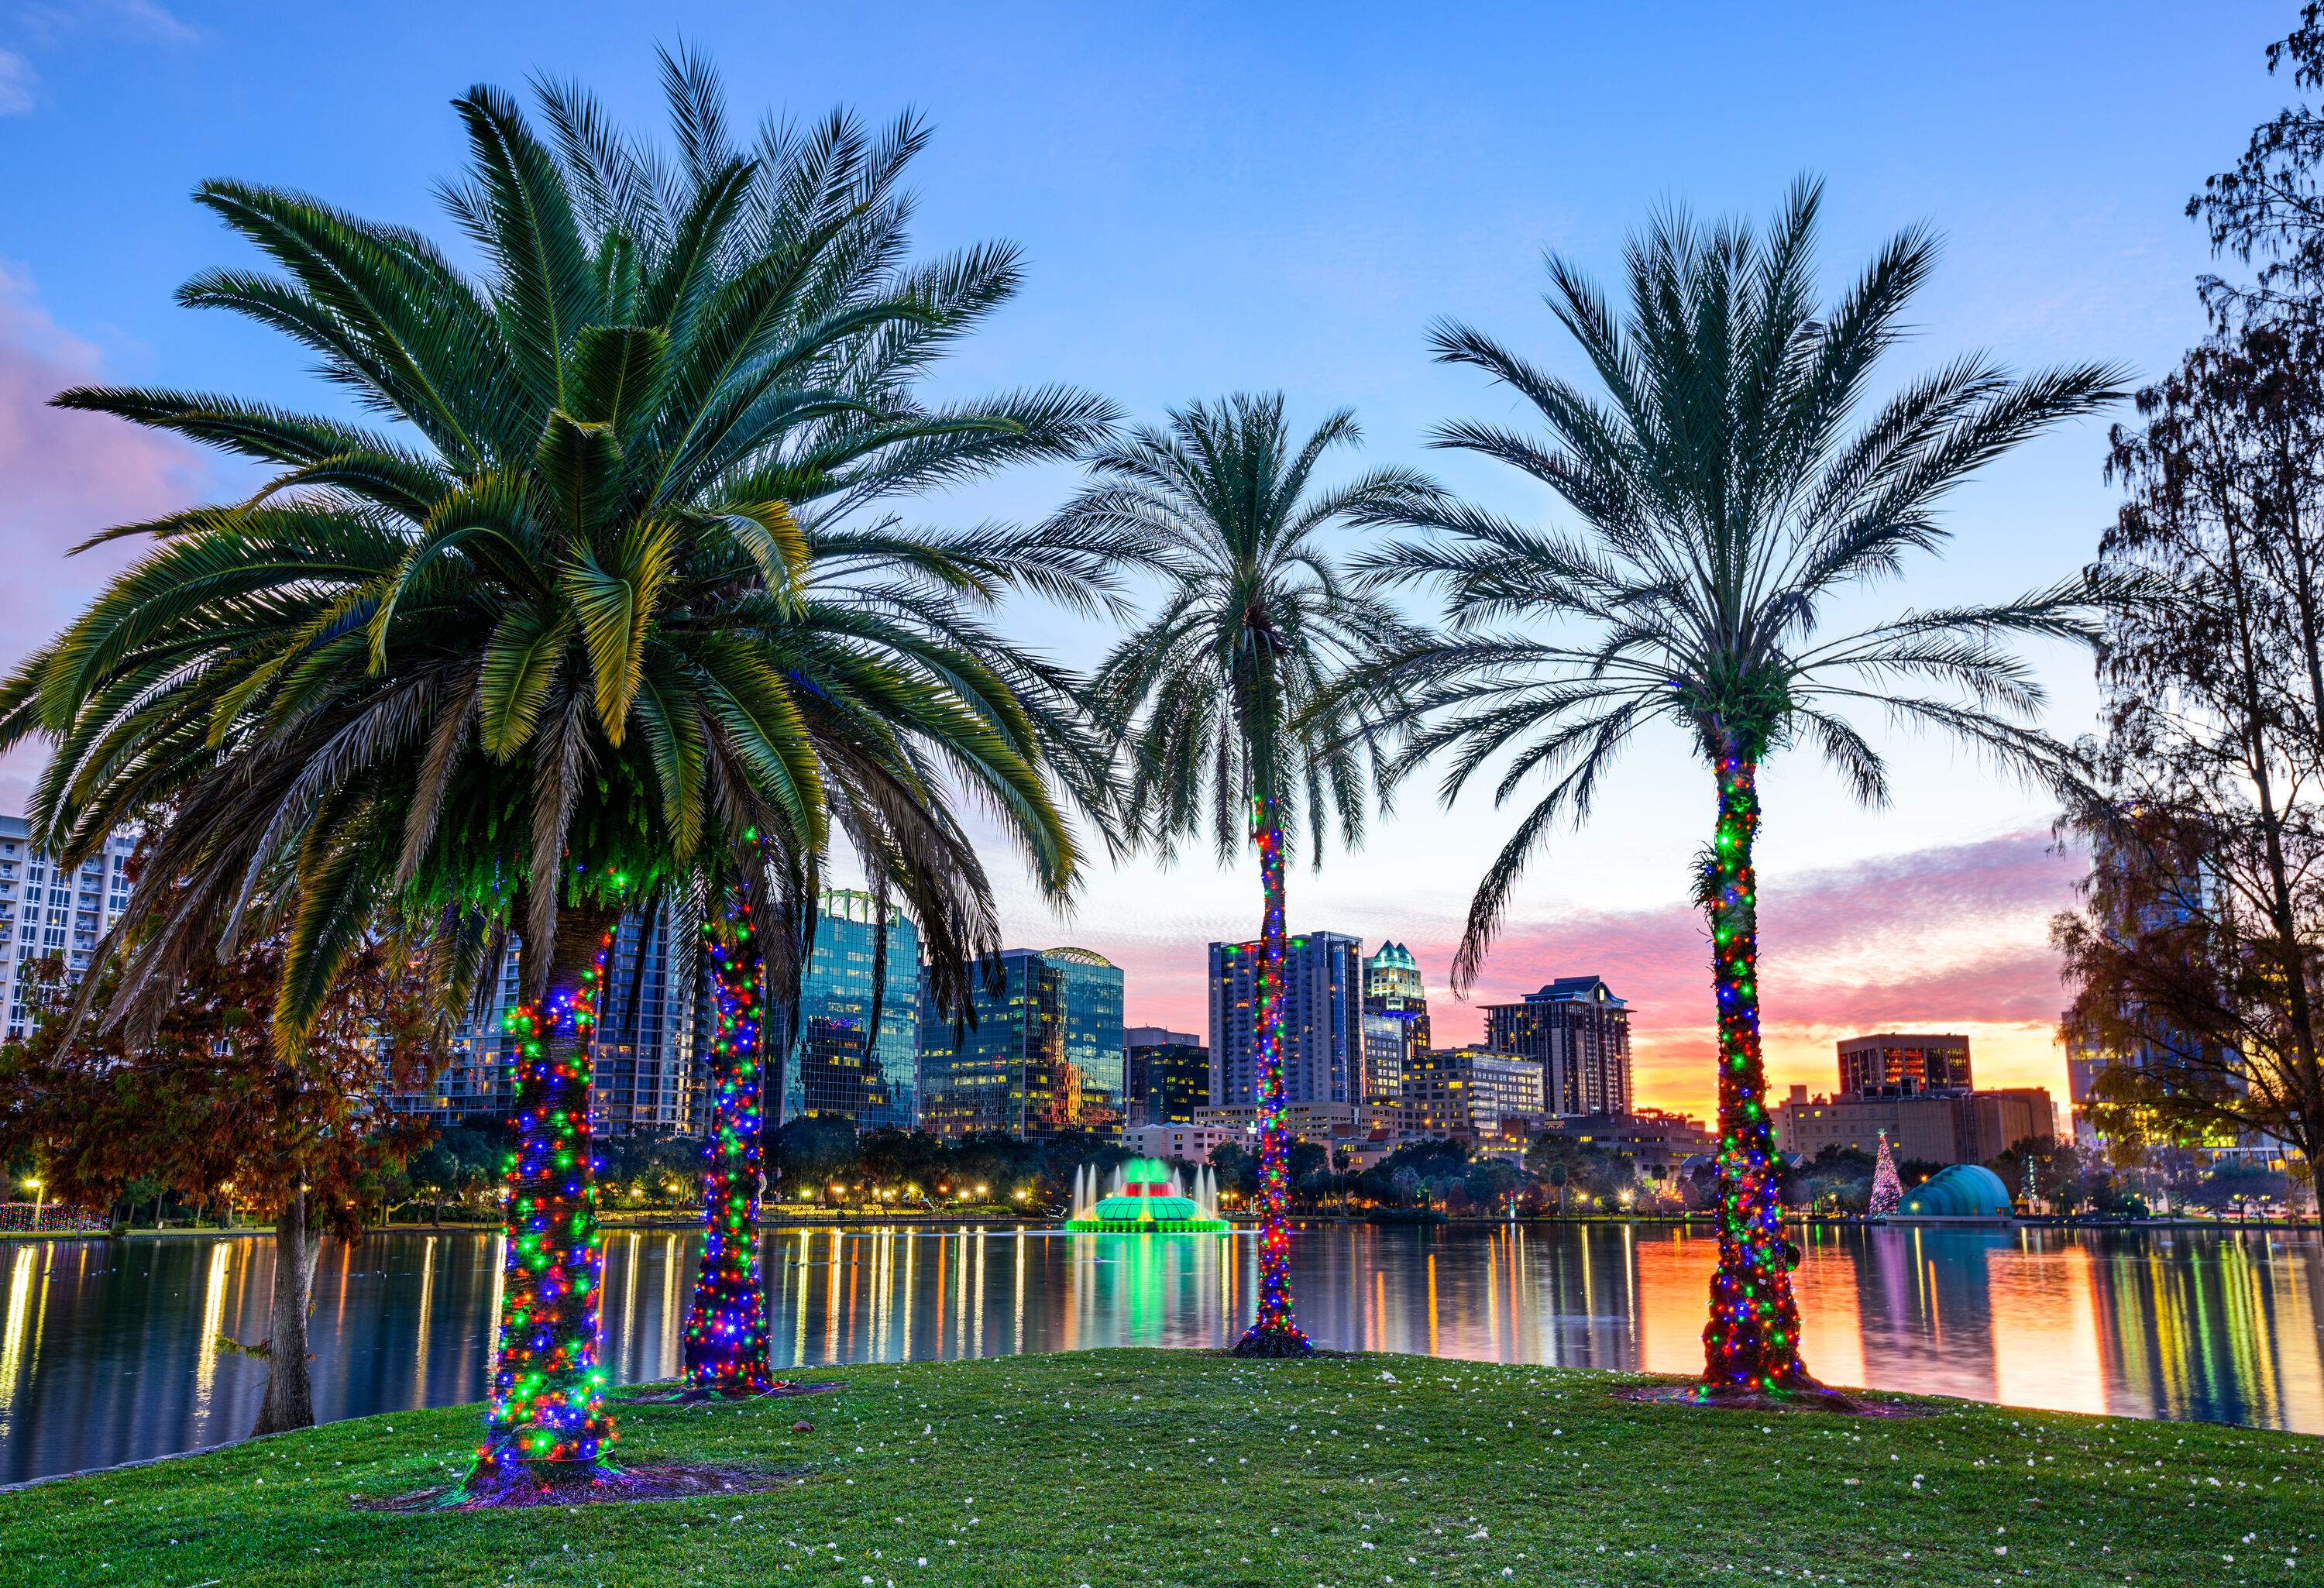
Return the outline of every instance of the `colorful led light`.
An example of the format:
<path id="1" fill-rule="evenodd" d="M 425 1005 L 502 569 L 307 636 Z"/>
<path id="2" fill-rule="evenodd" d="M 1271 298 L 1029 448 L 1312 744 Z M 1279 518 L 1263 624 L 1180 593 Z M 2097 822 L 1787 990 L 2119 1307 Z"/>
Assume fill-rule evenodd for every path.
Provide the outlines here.
<path id="1" fill-rule="evenodd" d="M 1793 1253 L 1781 1222 L 1772 1119 L 1766 1108 L 1756 975 L 1756 885 L 1751 855 L 1759 815 L 1754 762 L 1727 755 L 1718 762 L 1720 796 L 1716 839 L 1705 868 L 1705 898 L 1711 928 L 1720 1037 L 1720 1264 L 1712 1281 L 1701 1394 L 1778 1393 L 1813 1385 L 1798 1355 L 1799 1316 L 1789 1277 Z"/>
<path id="2" fill-rule="evenodd" d="M 604 1408 L 604 1373 L 600 1365 L 604 1245 L 597 1216 L 591 1108 L 592 1050 L 600 992 L 614 936 L 603 933 L 593 966 L 574 988 L 553 988 L 543 1001 L 514 1006 L 503 1025 L 515 1046 L 513 1149 L 507 1161 L 503 1297 L 485 1444 L 477 1452 L 480 1470 L 536 1462 L 593 1463 L 616 1436 Z"/>
<path id="3" fill-rule="evenodd" d="M 1259 1291 L 1255 1320 L 1235 1348 L 1243 1355 L 1305 1355 L 1313 1347 L 1294 1319 L 1288 1251 L 1289 1132 L 1285 1114 L 1282 989 L 1286 947 L 1282 831 L 1272 798 L 1254 803 L 1252 827 L 1260 859 L 1265 907 L 1256 995 L 1257 1076 L 1260 1132 L 1260 1160 L 1258 1199 L 1262 1217 L 1259 1242 Z"/>
<path id="4" fill-rule="evenodd" d="M 1900 1179 L 1895 1168 L 1888 1140 L 1884 1130 L 1879 1135 L 1878 1148 L 1868 1205 L 1868 1214 L 1876 1217 L 1886 1216 L 1896 1212 L 1901 1204 L 1902 1191 Z"/>
<path id="5" fill-rule="evenodd" d="M 749 905 L 738 902 L 729 913 L 723 934 L 705 926 L 702 947 L 715 983 L 717 1025 L 706 1061 L 714 1099 L 713 1130 L 703 1149 L 704 1244 L 694 1297 L 686 1322 L 684 1360 L 690 1389 L 696 1393 L 734 1396 L 764 1393 L 779 1387 L 769 1366 L 769 1332 L 762 1286 L 758 1220 L 761 1193 L 762 988 L 763 954 Z"/>

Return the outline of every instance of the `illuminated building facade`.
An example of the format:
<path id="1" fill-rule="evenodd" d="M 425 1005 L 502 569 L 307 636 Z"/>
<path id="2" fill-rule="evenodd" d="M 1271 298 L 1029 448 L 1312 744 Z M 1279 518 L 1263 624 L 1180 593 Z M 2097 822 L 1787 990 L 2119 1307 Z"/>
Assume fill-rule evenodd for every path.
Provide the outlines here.
<path id="1" fill-rule="evenodd" d="M 1030 1139 L 1069 1133 L 1120 1134 L 1124 1122 L 1126 1056 L 1121 1016 L 1123 983 L 1121 970 L 1089 950 L 1067 947 L 1044 951 L 1011 950 L 1000 956 L 1000 991 L 977 983 L 974 1025 L 946 1020 L 923 994 L 920 1025 L 921 1128 L 949 1138 L 990 1131 Z"/>
<path id="2" fill-rule="evenodd" d="M 1358 1101 L 1363 1037 L 1363 976 L 1359 938 L 1320 931 L 1290 937 L 1284 964 L 1284 1094 L 1286 1103 L 1350 1103 Z M 1256 1036 L 1254 1026 L 1259 945 L 1213 943 L 1209 948 L 1211 1098 L 1221 1105 L 1256 1102 Z"/>
<path id="3" fill-rule="evenodd" d="M 1544 1066 L 1528 1058 L 1477 1048 L 1425 1049 L 1405 1072 L 1401 1102 L 1413 1115 L 1413 1128 L 1431 1135 L 1499 1134 L 1503 1120 L 1536 1120 L 1545 1113 Z"/>
<path id="4" fill-rule="evenodd" d="M 1426 994 L 1416 959 L 1406 946 L 1389 940 L 1364 961 L 1364 1045 L 1359 1095 L 1364 1101 L 1391 1101 L 1400 1096 L 1402 1075 L 1406 1065 L 1432 1044 Z"/>
<path id="5" fill-rule="evenodd" d="M 1557 978 L 1517 1003 L 1485 1007 L 1487 1049 L 1526 1058 L 1541 1066 L 1546 1113 L 1556 1114 L 1628 1114 L 1633 1099 L 1628 1006 L 1596 974 Z"/>
<path id="6" fill-rule="evenodd" d="M 1137 1027 L 1125 1029 L 1127 1123 L 1191 1125 L 1196 1109 L 1210 1104 L 1210 1051 L 1196 1034 L 1176 1032 L 1156 1027 Z"/>
<path id="7" fill-rule="evenodd" d="M 878 900 L 865 891 L 828 889 L 819 898 L 812 953 L 802 975 L 797 1027 L 784 1057 L 782 1118 L 844 1117 L 864 1131 L 887 1127 L 912 1129 L 918 1123 L 919 947 L 915 923 L 892 907 L 888 913 L 883 957 Z"/>
<path id="8" fill-rule="evenodd" d="M 1838 1043 L 1839 1092 L 1843 1094 L 1894 1088 L 1905 1093 L 1973 1090 L 1968 1036 L 1881 1033 L 1843 1039 Z"/>

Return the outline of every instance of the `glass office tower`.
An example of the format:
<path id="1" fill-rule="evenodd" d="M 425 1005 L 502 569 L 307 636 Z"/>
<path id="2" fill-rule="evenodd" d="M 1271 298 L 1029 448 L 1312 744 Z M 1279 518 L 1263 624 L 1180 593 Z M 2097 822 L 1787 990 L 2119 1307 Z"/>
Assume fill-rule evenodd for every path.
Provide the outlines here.
<path id="1" fill-rule="evenodd" d="M 785 1057 L 782 1120 L 818 1115 L 847 1117 L 862 1132 L 890 1126 L 910 1130 L 919 1124 L 918 1037 L 918 941 L 915 924 L 892 908 L 887 921 L 884 967 L 880 961 L 878 904 L 871 894 L 851 890 L 827 890 L 820 895 L 813 950 L 801 981 L 798 1029 Z"/>
<path id="2" fill-rule="evenodd" d="M 1015 949 L 1000 956 L 998 988 L 976 985 L 973 1024 L 943 1017 L 924 998 L 921 1023 L 922 1127 L 945 1137 L 996 1131 L 1028 1139 L 1073 1132 L 1119 1134 L 1124 1121 L 1123 978 L 1120 968 L 1090 951 L 1069 947 L 1039 952 Z"/>

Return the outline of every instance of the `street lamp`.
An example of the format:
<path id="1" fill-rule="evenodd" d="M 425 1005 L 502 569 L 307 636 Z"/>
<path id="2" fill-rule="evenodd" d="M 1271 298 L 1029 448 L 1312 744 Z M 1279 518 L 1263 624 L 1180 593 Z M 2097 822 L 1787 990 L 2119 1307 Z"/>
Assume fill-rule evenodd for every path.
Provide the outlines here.
<path id="1" fill-rule="evenodd" d="M 41 1177 L 32 1177 L 23 1181 L 24 1187 L 35 1194 L 35 1209 L 31 1227 L 36 1233 L 42 1226 L 44 1205 L 44 1182 Z"/>
<path id="2" fill-rule="evenodd" d="M 226 1212 L 226 1227 L 230 1229 L 233 1224 L 235 1211 L 233 1193 L 235 1186 L 232 1180 L 221 1182 L 219 1188 L 226 1196 L 227 1204 Z"/>

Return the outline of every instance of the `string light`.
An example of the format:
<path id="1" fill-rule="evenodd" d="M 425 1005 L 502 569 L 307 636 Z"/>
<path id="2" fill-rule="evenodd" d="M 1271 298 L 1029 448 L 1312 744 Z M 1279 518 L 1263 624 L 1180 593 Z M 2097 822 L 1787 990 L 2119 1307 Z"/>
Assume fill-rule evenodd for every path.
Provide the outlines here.
<path id="1" fill-rule="evenodd" d="M 1294 1321 L 1286 1219 L 1289 1187 L 1289 1138 L 1284 1098 L 1282 990 L 1285 932 L 1282 831 L 1272 797 L 1253 803 L 1253 829 L 1259 850 L 1266 905 L 1257 980 L 1255 1019 L 1260 1146 L 1258 1199 L 1261 1214 L 1259 1245 L 1260 1279 L 1256 1317 L 1235 1348 L 1238 1355 L 1307 1355 L 1313 1345 Z"/>
<path id="2" fill-rule="evenodd" d="M 1703 1334 L 1707 1365 L 1698 1394 L 1772 1393 L 1814 1386 L 1798 1355 L 1799 1316 L 1789 1278 L 1794 1251 L 1783 1230 L 1777 1191 L 1772 1118 L 1766 1107 L 1757 984 L 1756 884 L 1751 854 L 1759 816 L 1754 762 L 1730 754 L 1719 760 L 1720 804 L 1714 846 L 1705 863 L 1705 895 L 1712 932 L 1720 1039 L 1720 1265 L 1712 1281 L 1710 1318 Z"/>
<path id="3" fill-rule="evenodd" d="M 769 1366 L 769 1331 L 762 1285 L 759 1233 L 761 1174 L 762 951 L 748 904 L 738 901 L 729 912 L 724 937 L 705 924 L 703 945 L 715 990 L 717 1024 L 707 1061 L 714 1102 L 713 1130 L 704 1147 L 703 1190 L 705 1236 L 694 1297 L 685 1324 L 685 1373 L 695 1394 L 736 1396 L 765 1393 L 779 1387 Z"/>
<path id="4" fill-rule="evenodd" d="M 1873 1217 L 1881 1217 L 1895 1214 L 1901 1203 L 1902 1192 L 1900 1180 L 1895 1167 L 1888 1140 L 1884 1130 L 1879 1134 L 1877 1159 L 1868 1199 L 1868 1214 Z"/>
<path id="5" fill-rule="evenodd" d="M 530 1463 L 593 1463 L 616 1436 L 604 1407 L 604 1371 L 600 1364 L 604 1242 L 597 1218 L 591 1096 L 593 1042 L 613 932 L 603 932 L 593 964 L 575 988 L 553 989 L 544 1000 L 514 1005 L 503 1026 L 514 1046 L 514 1147 L 506 1162 L 505 1275 L 486 1442 L 477 1452 L 480 1473 L 508 1472 Z"/>

